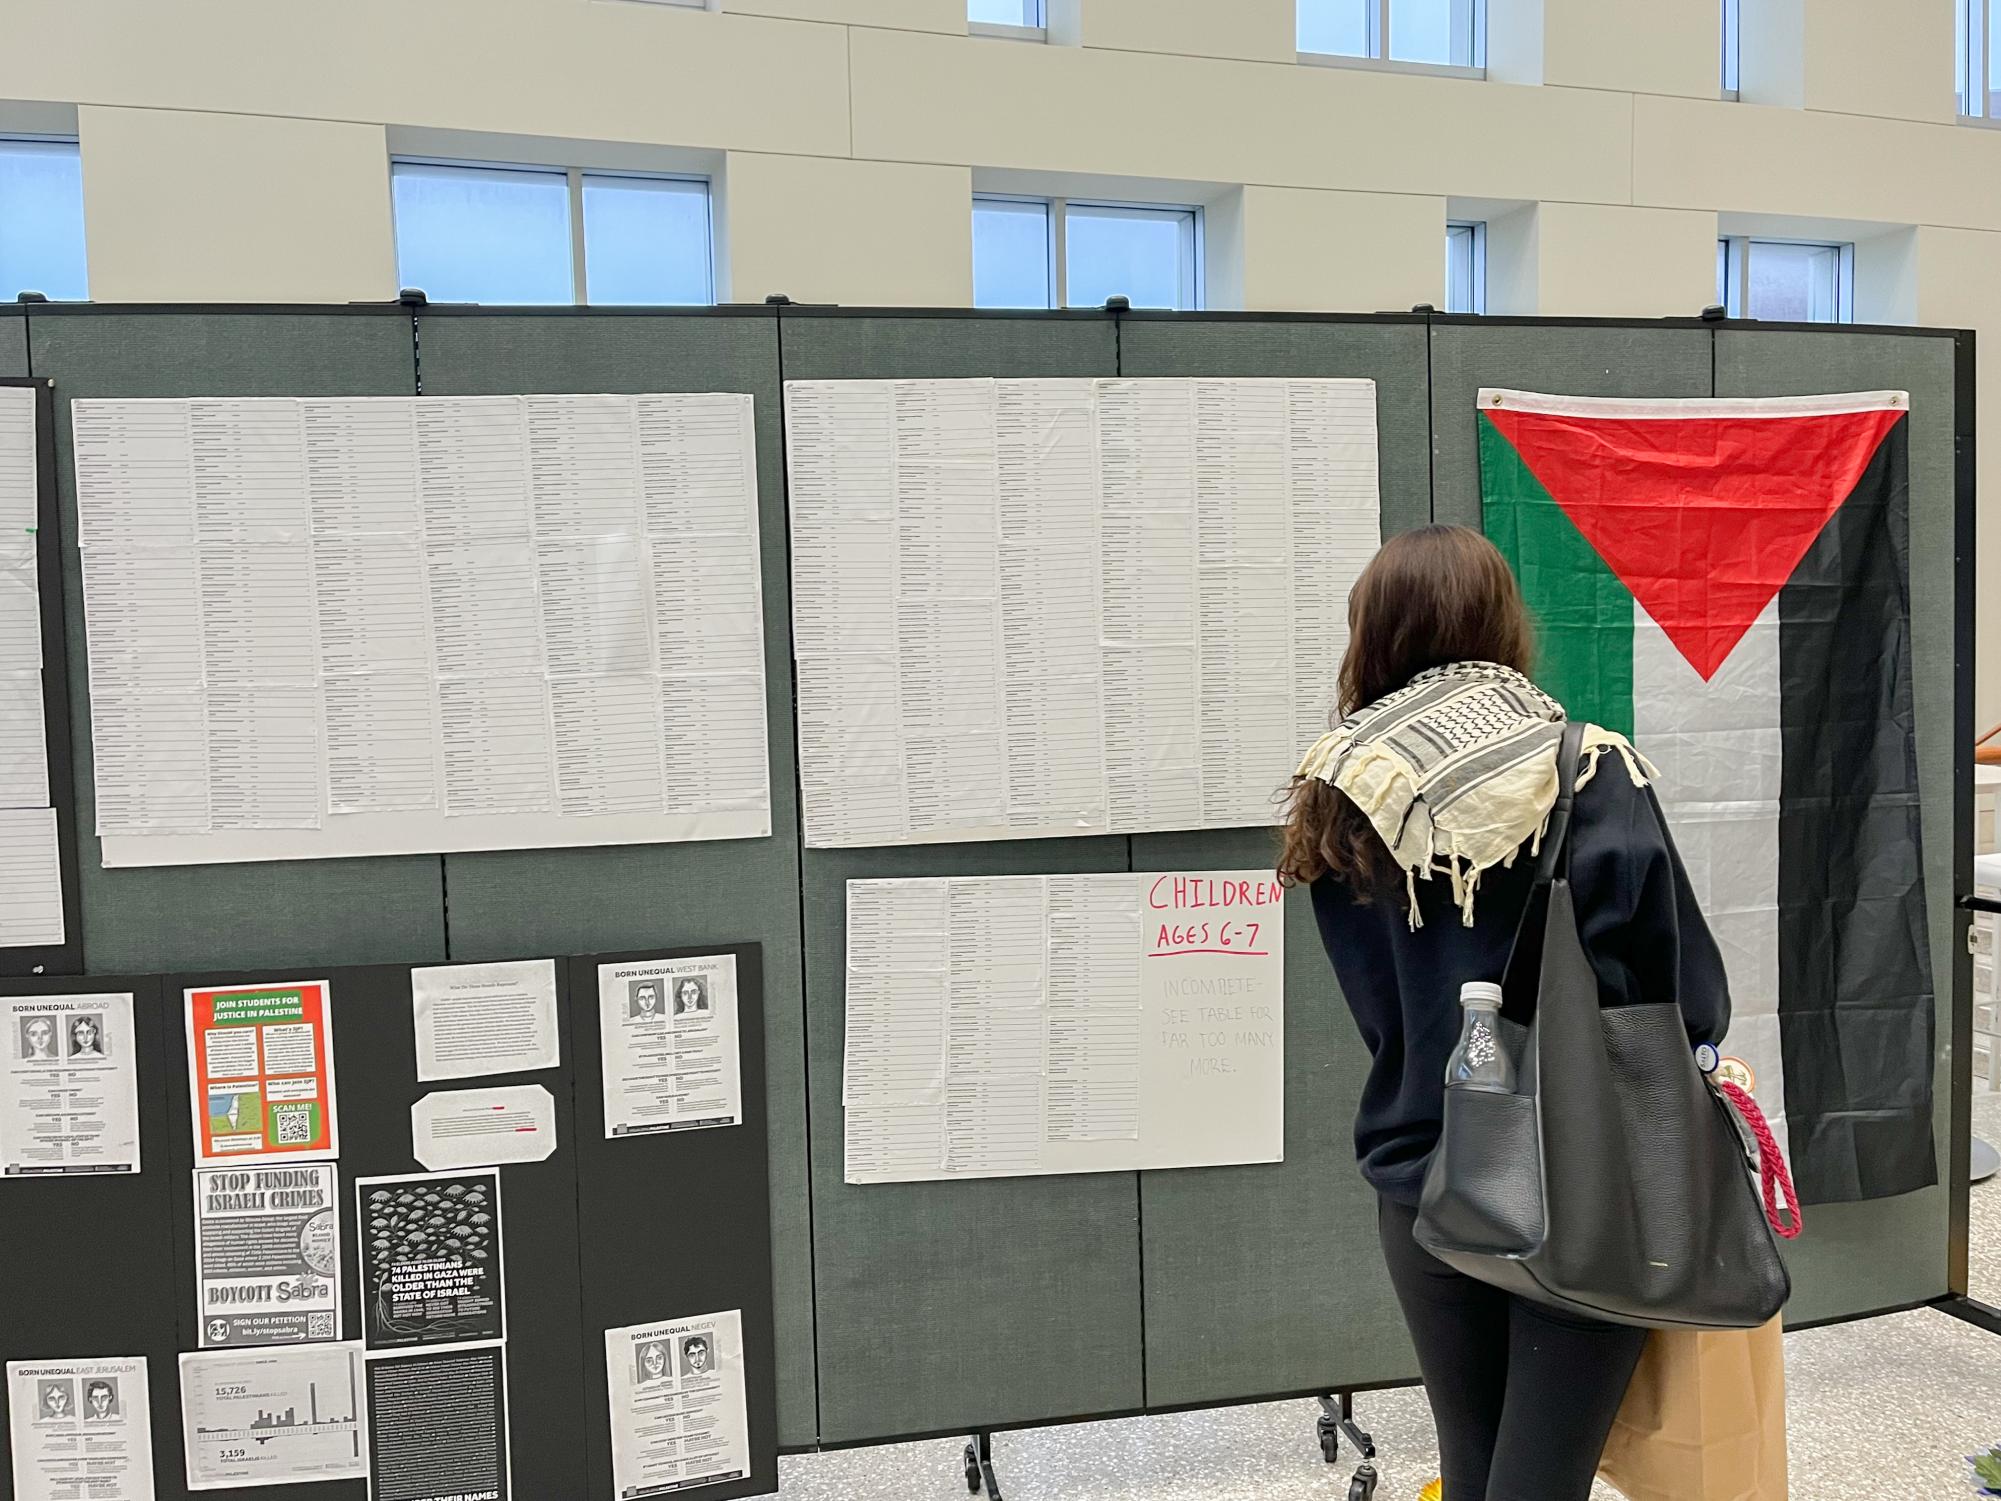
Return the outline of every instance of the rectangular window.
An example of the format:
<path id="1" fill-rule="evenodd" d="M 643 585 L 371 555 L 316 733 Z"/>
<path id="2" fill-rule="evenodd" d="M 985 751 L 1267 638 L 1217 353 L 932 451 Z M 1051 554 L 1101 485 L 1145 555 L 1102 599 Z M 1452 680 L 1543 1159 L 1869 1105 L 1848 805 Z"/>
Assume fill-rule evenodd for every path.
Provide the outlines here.
<path id="1" fill-rule="evenodd" d="M 399 285 L 419 288 L 436 301 L 499 304 L 562 304 L 577 301 L 573 268 L 567 174 L 559 170 L 543 171 L 397 162 L 392 168 Z"/>
<path id="2" fill-rule="evenodd" d="M 12 300 L 22 291 L 39 292 L 53 300 L 84 300 L 88 295 L 80 155 L 76 141 L 0 138 L 0 300 Z"/>
<path id="3" fill-rule="evenodd" d="M 698 179 L 582 174 L 581 190 L 586 300 L 593 305 L 697 305 L 714 302 L 709 183 Z"/>
<path id="4" fill-rule="evenodd" d="M 1054 278 L 1055 255 L 1051 229 L 1052 205 L 1045 201 L 975 197 L 973 213 L 974 306 L 992 308 L 1053 308 L 1060 302 Z"/>
<path id="5" fill-rule="evenodd" d="M 973 205 L 975 306 L 988 307 L 1100 306 L 1112 296 L 1126 296 L 1134 307 L 1189 310 L 1201 307 L 1200 211 L 1193 208 L 977 196 Z"/>
<path id="6" fill-rule="evenodd" d="M 1962 118 L 2001 119 L 2001 75 L 2001 37 L 1995 31 L 1995 0 L 1956 0 L 1956 92 L 1958 112 Z"/>
<path id="7" fill-rule="evenodd" d="M 1297 51 L 1304 56 L 1336 56 L 1478 71 L 1484 67 L 1485 0 L 1297 0 Z"/>
<path id="8" fill-rule="evenodd" d="M 1741 20 L 1740 0 L 1722 0 L 1721 69 L 1721 87 L 1724 97 L 1735 100 L 1740 96 L 1740 54 Z"/>
<path id="9" fill-rule="evenodd" d="M 977 33 L 1007 35 L 1035 38 L 1046 34 L 1046 13 L 1045 0 L 967 0 L 968 27 Z"/>
<path id="10" fill-rule="evenodd" d="M 1452 313 L 1480 314 L 1485 312 L 1486 292 L 1486 224 L 1479 222 L 1448 223 L 1446 239 L 1446 293 L 1445 312 Z"/>
<path id="11" fill-rule="evenodd" d="M 1735 237 L 1718 241 L 1718 300 L 1729 316 L 1781 321 L 1838 323 L 1853 321 L 1853 245 Z"/>
<path id="12" fill-rule="evenodd" d="M 397 161 L 392 172 L 400 284 L 442 302 L 550 305 L 578 303 L 645 305 L 705 304 L 714 300 L 709 184 L 701 179 L 589 173 L 576 170 Z"/>

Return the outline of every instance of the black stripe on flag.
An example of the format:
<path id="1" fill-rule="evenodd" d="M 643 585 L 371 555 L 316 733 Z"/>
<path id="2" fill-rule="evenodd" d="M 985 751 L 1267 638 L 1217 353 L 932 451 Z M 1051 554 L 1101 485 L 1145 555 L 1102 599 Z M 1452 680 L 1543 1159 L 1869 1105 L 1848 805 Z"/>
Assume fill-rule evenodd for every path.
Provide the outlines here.
<path id="1" fill-rule="evenodd" d="M 1935 1019 L 1915 745 L 1909 600 L 1908 415 L 1896 423 L 1780 595 L 1783 768 L 1779 842 L 1779 1008 L 1790 1153 L 1800 1199 L 1809 1203 L 1870 1199 L 1906 1193 L 1936 1182 L 1932 1096 Z"/>

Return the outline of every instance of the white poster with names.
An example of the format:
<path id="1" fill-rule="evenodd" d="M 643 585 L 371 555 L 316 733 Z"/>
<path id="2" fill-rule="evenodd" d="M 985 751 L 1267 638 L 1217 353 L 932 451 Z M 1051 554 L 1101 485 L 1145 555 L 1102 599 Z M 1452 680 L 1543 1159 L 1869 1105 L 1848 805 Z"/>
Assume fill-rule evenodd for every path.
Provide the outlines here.
<path id="1" fill-rule="evenodd" d="M 1283 1159 L 1284 1039 L 1284 891 L 1268 870 L 855 881 L 848 882 L 844 1085 L 846 1182 L 867 1183 L 1275 1162 Z"/>
<path id="2" fill-rule="evenodd" d="M 130 993 L 11 996 L 0 1002 L 0 1058 L 0 1177 L 11 1178 L 132 1173 L 141 1171 L 133 997 Z"/>
<path id="3" fill-rule="evenodd" d="M 761 837 L 770 833 L 756 466 L 749 395 L 688 394 L 75 401 L 72 406 L 98 832 L 110 867 Z"/>
<path id="4" fill-rule="evenodd" d="M 39 544 L 39 473 L 35 391 L 27 386 L 0 387 L 0 948 L 60 945 L 66 938 L 57 815 L 51 801 L 44 694 Z"/>
<path id="5" fill-rule="evenodd" d="M 739 1004 L 735 955 L 632 961 L 599 965 L 599 987 L 605 1134 L 607 1139 L 742 1124 L 743 1114 L 740 1062 Z"/>
<path id="6" fill-rule="evenodd" d="M 144 1357 L 82 1360 L 9 1360 L 6 1369 L 13 1490 L 16 1501 L 155 1501 L 148 1372 Z"/>
<path id="7" fill-rule="evenodd" d="M 1371 380 L 1235 379 L 792 381 L 785 386 L 800 774 L 807 846 L 824 848 L 1269 825 L 1300 750 L 1327 729 L 1346 638 L 1347 592 L 1381 540 L 1375 388 Z"/>
<path id="8" fill-rule="evenodd" d="M 745 1373 L 740 1311 L 733 1311 L 607 1330 L 605 1340 L 609 1385 L 614 1495 L 621 1501 L 665 1495 L 748 1477 L 750 1466 Z"/>

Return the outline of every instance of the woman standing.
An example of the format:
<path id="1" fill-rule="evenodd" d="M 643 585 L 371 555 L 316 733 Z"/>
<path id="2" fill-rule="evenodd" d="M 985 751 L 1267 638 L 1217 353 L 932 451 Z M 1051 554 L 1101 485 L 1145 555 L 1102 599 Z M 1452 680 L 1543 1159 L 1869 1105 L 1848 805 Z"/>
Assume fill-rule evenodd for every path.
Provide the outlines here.
<path id="1" fill-rule="evenodd" d="M 1445 1494 L 1452 1501 L 1583 1501 L 1645 1338 L 1645 1331 L 1566 1316 L 1454 1272 L 1412 1239 L 1421 1184 L 1440 1132 L 1447 1064 L 1460 1032 L 1459 990 L 1466 981 L 1500 981 L 1533 880 L 1532 854 L 1556 797 L 1556 758 L 1565 712 L 1527 678 L 1532 636 L 1520 592 L 1500 552 L 1475 531 L 1435 525 L 1392 538 L 1363 572 L 1350 595 L 1351 638 L 1338 685 L 1342 724 L 1309 751 L 1292 785 L 1280 876 L 1309 886 L 1321 936 L 1372 1060 L 1355 1124 L 1360 1171 L 1378 1193 L 1380 1239 L 1438 1426 Z M 1606 1006 L 1676 1000 L 1694 1042 L 1720 1041 L 1730 1009 L 1722 964 L 1635 751 L 1613 731 L 1587 729 L 1570 834 L 1570 878 L 1581 934 Z"/>

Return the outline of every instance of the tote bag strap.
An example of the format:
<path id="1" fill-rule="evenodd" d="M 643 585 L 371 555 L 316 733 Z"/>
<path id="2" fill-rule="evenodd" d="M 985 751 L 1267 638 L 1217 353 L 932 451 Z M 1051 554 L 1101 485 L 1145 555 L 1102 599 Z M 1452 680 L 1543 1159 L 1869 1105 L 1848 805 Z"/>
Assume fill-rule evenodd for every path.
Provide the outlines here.
<path id="1" fill-rule="evenodd" d="M 1559 876 L 1567 880 L 1569 868 L 1569 832 L 1585 727 L 1584 721 L 1572 720 L 1564 724 L 1557 755 L 1557 795 L 1544 836 L 1535 875 L 1536 885 L 1547 885 Z"/>

